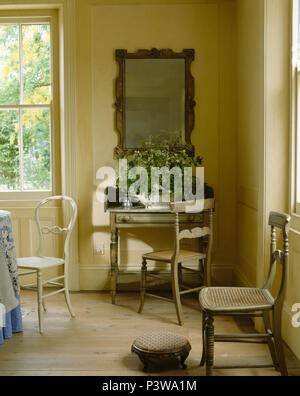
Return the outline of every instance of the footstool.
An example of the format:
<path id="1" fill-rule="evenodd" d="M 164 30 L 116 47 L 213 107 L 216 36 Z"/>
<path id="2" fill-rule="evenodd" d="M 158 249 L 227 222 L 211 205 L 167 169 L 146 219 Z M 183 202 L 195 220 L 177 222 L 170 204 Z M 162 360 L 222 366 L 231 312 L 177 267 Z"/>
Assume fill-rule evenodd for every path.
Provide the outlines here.
<path id="1" fill-rule="evenodd" d="M 180 358 L 180 362 L 183 369 L 186 369 L 185 361 L 187 358 L 192 347 L 186 337 L 177 334 L 172 332 L 164 331 L 151 331 L 137 338 L 134 342 L 132 346 L 131 351 L 137 354 L 144 365 L 144 371 L 147 371 L 150 359 L 167 359 Z"/>

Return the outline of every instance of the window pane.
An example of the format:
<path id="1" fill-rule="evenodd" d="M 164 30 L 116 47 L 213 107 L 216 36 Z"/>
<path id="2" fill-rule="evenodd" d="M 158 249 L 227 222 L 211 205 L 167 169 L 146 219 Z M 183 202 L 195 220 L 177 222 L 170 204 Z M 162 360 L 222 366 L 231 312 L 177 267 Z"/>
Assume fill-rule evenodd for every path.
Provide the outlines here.
<path id="1" fill-rule="evenodd" d="M 23 176 L 24 190 L 51 190 L 51 164 L 50 125 L 50 109 L 42 110 L 27 110 L 22 112 L 23 120 Z"/>
<path id="2" fill-rule="evenodd" d="M 14 105 L 19 104 L 20 92 L 19 69 L 19 29 L 18 25 L 2 25 L 0 27 L 0 105 Z"/>
<path id="3" fill-rule="evenodd" d="M 51 60 L 50 37 L 50 24 L 42 24 L 40 25 L 22 25 L 22 36 L 23 58 L 23 87 L 24 85 L 23 100 L 24 104 L 49 104 L 51 99 Z"/>
<path id="4" fill-rule="evenodd" d="M 0 180 L 0 191 L 17 190 L 20 188 L 19 181 L 19 123 L 18 110 L 0 110 Z"/>

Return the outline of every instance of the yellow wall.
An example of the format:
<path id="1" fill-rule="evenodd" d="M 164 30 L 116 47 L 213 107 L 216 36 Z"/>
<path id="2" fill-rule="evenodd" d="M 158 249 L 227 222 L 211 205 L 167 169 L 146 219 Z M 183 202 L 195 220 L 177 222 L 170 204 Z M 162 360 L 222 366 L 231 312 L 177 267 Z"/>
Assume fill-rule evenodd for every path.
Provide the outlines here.
<path id="1" fill-rule="evenodd" d="M 235 280 L 240 284 L 261 287 L 269 267 L 269 255 L 270 231 L 267 223 L 269 210 L 289 212 L 289 158 L 290 124 L 290 2 L 279 0 L 238 0 L 237 5 L 238 37 L 237 61 L 238 67 L 238 167 L 239 171 L 238 182 L 238 250 L 239 254 L 235 271 Z M 291 327 L 292 305 L 300 301 L 300 279 L 298 270 L 300 237 L 292 228 L 290 235 L 290 261 L 288 281 L 288 290 L 283 312 L 283 333 L 285 341 L 300 358 L 300 345 L 299 330 Z M 294 220 L 293 227 L 300 228 Z"/>
<path id="2" fill-rule="evenodd" d="M 256 285 L 257 273 L 257 266 L 259 211 L 259 199 L 261 188 L 261 182 L 260 173 L 262 169 L 261 157 L 264 135 L 264 18 L 264 5 L 262 0 L 238 0 L 237 5 L 237 66 L 238 86 L 237 109 L 237 144 L 238 158 L 237 169 L 238 173 L 237 180 L 238 204 L 238 257 L 235 272 L 236 283 L 251 286 Z"/>
<path id="3" fill-rule="evenodd" d="M 110 165 L 114 166 L 113 149 L 118 144 L 114 121 L 114 83 L 118 72 L 114 56 L 115 48 L 125 48 L 132 51 L 142 48 L 171 48 L 179 51 L 185 48 L 194 48 L 197 56 L 192 66 L 196 90 L 196 124 L 192 137 L 197 153 L 205 158 L 206 181 L 215 188 L 217 203 L 215 221 L 215 239 L 213 265 L 215 278 L 220 284 L 232 283 L 232 270 L 234 269 L 234 282 L 241 285 L 260 286 L 267 269 L 269 236 L 266 214 L 270 209 L 288 211 L 289 172 L 288 167 L 289 121 L 289 43 L 290 21 L 288 0 L 79 0 L 67 4 L 76 8 L 76 30 L 77 54 L 73 60 L 77 71 L 76 85 L 77 89 L 77 160 L 78 182 L 80 289 L 109 289 L 109 237 L 108 218 L 95 197 L 96 184 L 95 174 L 98 167 Z M 284 312 L 284 338 L 300 358 L 299 330 L 291 327 L 291 305 L 300 301 L 299 242 L 300 220 L 293 216 L 293 228 L 290 235 L 291 247 L 288 291 Z M 123 267 L 139 269 L 141 254 L 149 249 L 169 247 L 172 239 L 165 233 L 140 231 L 122 234 L 121 257 Z M 33 254 L 35 235 L 33 225 L 33 202 L 14 203 L 4 204 L 14 215 L 14 229 L 19 256 Z M 52 208 L 48 213 L 50 221 L 60 216 L 60 208 Z M 95 247 L 105 245 L 105 256 L 95 256 L 93 252 Z M 37 6 L 55 6 L 55 0 L 34 1 Z M 48 248 L 53 252 L 60 248 L 50 241 Z M 30 4 L 28 0 L 16 0 L 16 4 Z"/>
<path id="4" fill-rule="evenodd" d="M 115 166 L 113 151 L 118 141 L 114 123 L 114 86 L 118 71 L 114 56 L 115 49 L 124 48 L 133 51 L 143 48 L 170 48 L 177 51 L 187 48 L 195 48 L 195 60 L 192 65 L 192 73 L 195 78 L 196 101 L 195 116 L 195 129 L 191 137 L 197 153 L 205 158 L 205 180 L 215 188 L 217 200 L 214 266 L 215 275 L 221 283 L 231 282 L 233 264 L 235 260 L 235 168 L 235 17 L 235 1 L 211 1 L 179 2 L 175 4 L 169 1 L 147 2 L 140 1 L 130 5 L 125 1 L 110 2 L 79 0 L 77 17 L 78 47 L 77 55 L 78 95 L 78 115 L 79 213 L 79 232 L 80 278 L 82 289 L 108 289 L 109 241 L 108 216 L 103 214 L 103 206 L 96 202 L 95 195 L 96 184 L 95 175 L 97 169 L 102 166 Z M 153 248 L 168 248 L 171 244 L 171 238 L 164 232 L 147 232 L 143 230 L 132 230 L 129 234 L 122 233 L 121 256 L 122 265 L 127 268 L 140 268 L 141 254 Z M 94 247 L 105 243 L 105 256 L 97 256 L 93 254 Z"/>

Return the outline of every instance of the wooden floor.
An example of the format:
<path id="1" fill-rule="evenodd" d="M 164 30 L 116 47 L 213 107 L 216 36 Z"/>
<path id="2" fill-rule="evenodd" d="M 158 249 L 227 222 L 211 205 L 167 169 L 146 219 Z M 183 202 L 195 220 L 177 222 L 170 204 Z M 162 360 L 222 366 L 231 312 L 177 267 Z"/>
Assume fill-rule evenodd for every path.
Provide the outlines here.
<path id="1" fill-rule="evenodd" d="M 42 337 L 38 331 L 36 296 L 34 292 L 22 292 L 22 308 L 27 314 L 24 318 L 24 332 L 13 336 L 0 347 L 0 376 L 9 375 L 91 375 L 95 376 L 114 375 L 128 376 L 155 375 L 200 376 L 204 375 L 204 369 L 198 366 L 202 351 L 201 338 L 201 316 L 195 295 L 184 297 L 184 312 L 185 326 L 179 327 L 175 321 L 176 317 L 173 305 L 167 302 L 147 298 L 143 314 L 137 314 L 138 295 L 134 293 L 119 294 L 116 306 L 111 305 L 109 294 L 83 292 L 72 294 L 72 302 L 77 315 L 76 319 L 70 319 L 62 295 L 58 295 L 48 300 L 48 310 L 45 316 L 45 333 Z M 184 371 L 178 368 L 176 362 L 153 367 L 148 374 L 143 373 L 141 364 L 137 356 L 130 352 L 131 344 L 136 337 L 152 329 L 166 329 L 175 331 L 188 337 L 193 348 L 187 361 L 188 369 Z M 216 347 L 216 364 L 252 363 L 266 363 L 270 361 L 266 345 L 234 344 L 218 343 Z M 248 332 L 253 330 L 249 320 L 235 321 L 230 318 L 216 318 L 216 332 Z M 251 376 L 278 375 L 277 371 L 271 369 L 216 370 L 216 375 L 247 375 Z M 300 375 L 300 362 L 286 349 L 289 371 L 290 375 Z"/>

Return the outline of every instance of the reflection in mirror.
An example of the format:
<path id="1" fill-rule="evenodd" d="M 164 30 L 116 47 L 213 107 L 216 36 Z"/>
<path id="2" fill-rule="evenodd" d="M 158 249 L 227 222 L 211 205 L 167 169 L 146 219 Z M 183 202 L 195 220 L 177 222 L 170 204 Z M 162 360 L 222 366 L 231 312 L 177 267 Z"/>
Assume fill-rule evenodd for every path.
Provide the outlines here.
<path id="1" fill-rule="evenodd" d="M 122 157 L 125 153 L 133 151 L 138 148 L 151 137 L 171 142 L 180 141 L 188 146 L 188 151 L 191 156 L 194 150 L 191 140 L 191 134 L 194 128 L 194 110 L 195 104 L 194 79 L 191 73 L 191 64 L 194 59 L 194 49 L 184 49 L 180 52 L 176 52 L 170 49 L 160 49 L 152 48 L 151 50 L 141 49 L 135 52 L 129 52 L 125 49 L 116 49 L 116 58 L 119 68 L 119 74 L 116 80 L 116 128 L 119 134 L 119 141 L 114 154 Z"/>
<path id="2" fill-rule="evenodd" d="M 125 64 L 125 102 L 126 148 L 133 148 L 140 147 L 142 143 L 151 136 L 160 135 L 172 140 L 179 137 L 184 143 L 185 135 L 185 59 L 126 59 Z"/>

